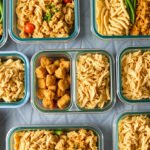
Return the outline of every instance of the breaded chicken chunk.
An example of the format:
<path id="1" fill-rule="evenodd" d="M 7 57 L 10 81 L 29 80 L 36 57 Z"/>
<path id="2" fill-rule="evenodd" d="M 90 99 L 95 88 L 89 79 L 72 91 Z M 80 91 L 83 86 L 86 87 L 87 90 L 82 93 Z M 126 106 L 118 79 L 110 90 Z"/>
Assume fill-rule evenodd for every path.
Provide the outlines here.
<path id="1" fill-rule="evenodd" d="M 45 78 L 45 77 L 47 73 L 46 69 L 40 66 L 38 67 L 37 67 L 35 72 L 36 72 L 37 79 L 38 78 Z"/>

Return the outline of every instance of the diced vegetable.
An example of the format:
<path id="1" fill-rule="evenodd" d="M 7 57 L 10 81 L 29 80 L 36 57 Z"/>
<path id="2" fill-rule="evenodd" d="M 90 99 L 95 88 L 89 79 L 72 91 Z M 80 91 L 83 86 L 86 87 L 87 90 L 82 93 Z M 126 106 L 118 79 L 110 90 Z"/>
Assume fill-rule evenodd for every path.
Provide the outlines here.
<path id="1" fill-rule="evenodd" d="M 64 3 L 71 3 L 73 1 L 71 0 L 63 0 Z"/>
<path id="2" fill-rule="evenodd" d="M 53 132 L 57 135 L 59 135 L 63 134 L 63 131 L 62 130 L 57 130 Z"/>
<path id="3" fill-rule="evenodd" d="M 44 17 L 44 20 L 49 22 L 51 20 L 52 16 L 51 11 L 50 13 L 50 9 L 49 12 L 48 10 Z"/>
<path id="4" fill-rule="evenodd" d="M 25 24 L 24 31 L 25 32 L 29 34 L 32 34 L 34 32 L 35 28 L 34 24 L 33 24 L 29 22 L 28 22 Z"/>

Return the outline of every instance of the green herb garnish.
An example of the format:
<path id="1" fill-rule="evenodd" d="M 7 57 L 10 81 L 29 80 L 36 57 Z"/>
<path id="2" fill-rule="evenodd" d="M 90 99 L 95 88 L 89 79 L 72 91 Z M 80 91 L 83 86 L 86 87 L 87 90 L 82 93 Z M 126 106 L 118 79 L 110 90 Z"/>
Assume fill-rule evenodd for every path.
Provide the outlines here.
<path id="1" fill-rule="evenodd" d="M 50 9 L 45 15 L 44 18 L 44 20 L 49 22 L 51 20 L 52 16 L 51 11 L 50 13 Z"/>
<path id="2" fill-rule="evenodd" d="M 61 135 L 63 134 L 63 131 L 59 130 L 54 131 L 55 134 L 60 136 Z"/>

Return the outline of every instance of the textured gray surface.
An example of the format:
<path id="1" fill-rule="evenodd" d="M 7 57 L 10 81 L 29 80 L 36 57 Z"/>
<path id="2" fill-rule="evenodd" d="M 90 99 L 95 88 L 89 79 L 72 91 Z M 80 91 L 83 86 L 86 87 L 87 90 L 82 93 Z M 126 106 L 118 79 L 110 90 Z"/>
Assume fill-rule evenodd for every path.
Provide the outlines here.
<path id="1" fill-rule="evenodd" d="M 141 105 L 137 106 L 131 106 L 123 104 L 118 100 L 114 108 L 106 113 L 100 114 L 73 114 L 53 115 L 49 115 L 45 116 L 39 113 L 35 110 L 31 106 L 30 102 L 23 107 L 18 109 L 0 109 L 0 150 L 5 150 L 5 138 L 8 131 L 11 128 L 18 125 L 43 124 L 53 124 L 51 125 L 68 124 L 72 125 L 75 124 L 94 124 L 99 127 L 102 131 L 104 135 L 105 145 L 105 150 L 112 150 L 112 124 L 115 117 L 118 113 L 127 110 L 138 110 L 150 109 L 150 104 Z M 63 50 L 67 48 L 89 48 L 93 49 L 96 48 L 100 49 L 104 49 L 112 53 L 114 56 L 123 49 L 127 47 L 138 46 L 150 46 L 149 41 L 147 40 L 114 40 L 104 41 L 99 39 L 92 34 L 90 30 L 90 0 L 80 0 L 81 27 L 81 31 L 79 36 L 76 40 L 66 44 L 61 43 L 57 44 L 53 44 L 27 45 L 16 44 L 9 38 L 6 45 L 2 48 L 0 50 L 3 51 L 9 50 L 7 51 L 15 50 L 20 51 L 27 55 L 29 59 L 31 58 L 34 53 L 41 50 L 56 49 L 61 49 Z"/>

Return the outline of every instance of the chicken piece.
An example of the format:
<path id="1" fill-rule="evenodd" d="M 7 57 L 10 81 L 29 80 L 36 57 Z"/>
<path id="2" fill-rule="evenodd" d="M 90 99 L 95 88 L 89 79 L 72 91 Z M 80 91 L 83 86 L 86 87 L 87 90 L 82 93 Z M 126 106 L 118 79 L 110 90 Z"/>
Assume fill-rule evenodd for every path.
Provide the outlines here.
<path id="1" fill-rule="evenodd" d="M 65 68 L 69 73 L 70 67 L 70 61 L 67 61 L 63 60 L 62 62 L 61 60 L 60 67 L 63 68 Z"/>
<path id="2" fill-rule="evenodd" d="M 39 67 L 37 67 L 35 72 L 36 72 L 37 79 L 38 78 L 45 78 L 47 73 L 46 69 L 41 67 L 40 65 Z"/>
<path id="3" fill-rule="evenodd" d="M 46 87 L 46 82 L 45 78 L 39 78 L 38 81 L 38 87 L 42 89 L 45 89 Z"/>
<path id="4" fill-rule="evenodd" d="M 60 62 L 65 61 L 65 60 L 66 59 L 62 58 L 61 57 Z"/>
<path id="5" fill-rule="evenodd" d="M 60 65 L 60 60 L 55 60 L 53 64 L 58 68 Z"/>
<path id="6" fill-rule="evenodd" d="M 47 75 L 46 78 L 46 86 L 48 87 L 56 84 L 56 77 L 52 75 Z"/>
<path id="7" fill-rule="evenodd" d="M 61 68 L 59 67 L 55 72 L 56 79 L 57 78 L 61 79 L 65 78 L 67 72 L 65 68 Z"/>
<path id="8" fill-rule="evenodd" d="M 55 85 L 50 85 L 52 86 L 48 86 L 48 89 L 52 91 L 56 92 L 57 88 L 57 86 Z"/>
<path id="9" fill-rule="evenodd" d="M 64 95 L 64 96 L 60 98 L 57 102 L 57 106 L 61 109 L 63 109 L 67 107 L 70 102 L 70 96 L 67 94 Z"/>
<path id="10" fill-rule="evenodd" d="M 57 97 L 62 97 L 65 93 L 65 91 L 63 91 L 58 88 L 57 91 Z"/>
<path id="11" fill-rule="evenodd" d="M 44 97 L 44 90 L 46 89 L 38 89 L 37 93 L 37 97 L 42 100 Z"/>
<path id="12" fill-rule="evenodd" d="M 46 66 L 46 69 L 49 74 L 52 75 L 54 74 L 57 68 L 54 64 L 49 64 L 51 65 Z"/>
<path id="13" fill-rule="evenodd" d="M 52 60 L 44 56 L 42 58 L 41 56 L 40 63 L 43 68 L 47 68 L 45 67 L 50 65 L 51 63 L 52 65 Z"/>
<path id="14" fill-rule="evenodd" d="M 45 108 L 54 109 L 55 107 L 53 100 L 48 99 L 44 98 L 42 102 L 42 103 Z"/>
<path id="15" fill-rule="evenodd" d="M 64 79 L 60 80 L 59 80 L 58 84 L 58 88 L 62 91 L 64 91 L 68 89 L 69 89 L 70 85 L 68 81 Z"/>
<path id="16" fill-rule="evenodd" d="M 55 96 L 55 93 L 52 91 L 48 89 L 44 90 L 44 96 L 45 98 L 50 100 L 54 100 Z"/>

